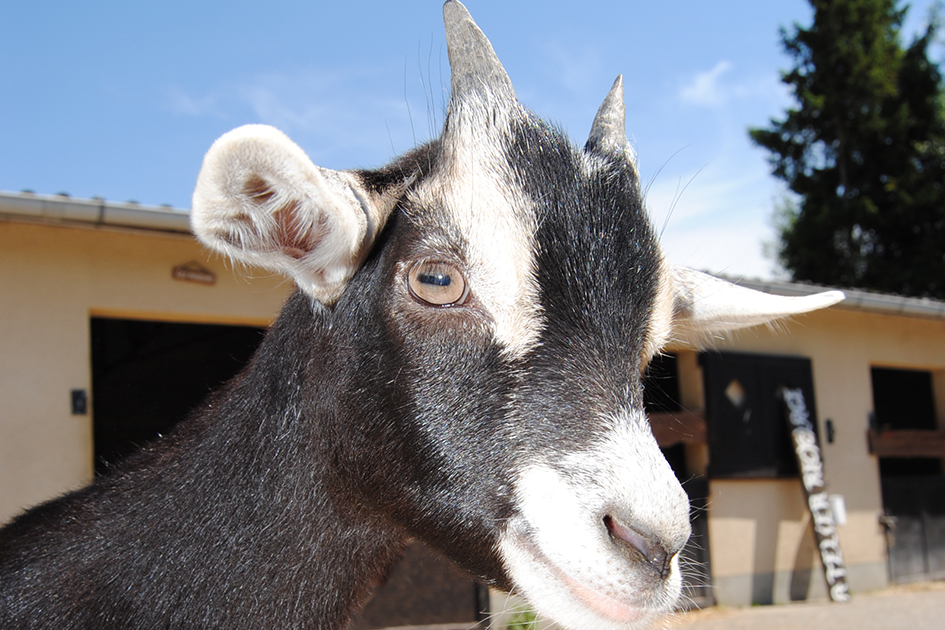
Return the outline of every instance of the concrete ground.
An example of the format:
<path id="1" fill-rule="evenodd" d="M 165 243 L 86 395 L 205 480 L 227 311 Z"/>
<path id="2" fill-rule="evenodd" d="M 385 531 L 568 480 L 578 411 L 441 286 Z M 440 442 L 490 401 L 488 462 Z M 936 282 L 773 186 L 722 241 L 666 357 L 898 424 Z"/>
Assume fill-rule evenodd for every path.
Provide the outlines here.
<path id="1" fill-rule="evenodd" d="M 824 602 L 755 607 L 739 609 L 719 607 L 683 614 L 661 626 L 670 630 L 813 630 L 828 629 L 847 630 L 942 630 L 945 626 L 945 581 L 891 587 L 884 591 L 853 595 L 851 602 L 843 604 Z"/>

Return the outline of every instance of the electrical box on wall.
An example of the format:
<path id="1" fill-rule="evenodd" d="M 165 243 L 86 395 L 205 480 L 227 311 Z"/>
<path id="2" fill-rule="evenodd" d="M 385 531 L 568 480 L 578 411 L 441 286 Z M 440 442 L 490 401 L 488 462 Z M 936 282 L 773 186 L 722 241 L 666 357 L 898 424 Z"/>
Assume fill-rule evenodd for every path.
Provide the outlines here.
<path id="1" fill-rule="evenodd" d="M 73 389 L 71 392 L 71 411 L 72 415 L 88 415 L 88 392 L 84 389 Z"/>

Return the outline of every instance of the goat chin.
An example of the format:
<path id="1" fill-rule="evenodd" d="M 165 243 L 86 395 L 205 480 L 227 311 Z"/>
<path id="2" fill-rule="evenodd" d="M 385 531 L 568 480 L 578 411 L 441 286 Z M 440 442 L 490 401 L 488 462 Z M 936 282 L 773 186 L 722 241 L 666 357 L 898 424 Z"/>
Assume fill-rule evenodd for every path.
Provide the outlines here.
<path id="1" fill-rule="evenodd" d="M 634 568 L 628 567 L 623 575 L 583 575 L 579 578 L 571 575 L 551 560 L 525 534 L 515 533 L 505 537 L 502 542 L 502 550 L 507 566 L 522 595 L 545 616 L 568 628 L 593 628 L 603 630 L 625 630 L 648 627 L 658 616 L 672 611 L 681 591 L 681 577 L 678 566 L 678 559 L 674 559 L 671 576 L 648 589 L 634 593 L 612 594 L 621 589 L 621 579 L 633 574 Z"/>

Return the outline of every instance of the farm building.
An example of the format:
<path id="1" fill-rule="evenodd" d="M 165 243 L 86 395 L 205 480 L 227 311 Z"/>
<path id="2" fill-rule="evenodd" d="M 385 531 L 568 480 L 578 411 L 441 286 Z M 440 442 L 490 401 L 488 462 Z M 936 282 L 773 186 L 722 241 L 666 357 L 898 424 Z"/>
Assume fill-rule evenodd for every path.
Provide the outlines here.
<path id="1" fill-rule="evenodd" d="M 697 603 L 734 606 L 824 598 L 829 592 L 778 392 L 786 385 L 802 390 L 818 442 L 850 591 L 881 589 L 890 582 L 945 578 L 945 303 L 848 290 L 848 300 L 828 309 L 712 341 L 711 349 L 671 347 L 651 365 L 646 392 L 656 435 L 693 502 L 694 540 L 686 555 L 695 567 L 690 594 Z M 289 281 L 251 270 L 236 270 L 203 249 L 190 234 L 187 211 L 62 197 L 0 193 L 0 478 L 0 523 L 26 508 L 86 483 L 135 446 L 166 432 L 211 390 L 241 368 L 293 288 Z M 478 619 L 490 596 L 426 550 L 415 547 L 358 621 L 359 628 L 470 622 Z M 821 289 L 790 283 L 744 281 L 745 286 L 782 294 L 811 293 Z"/>

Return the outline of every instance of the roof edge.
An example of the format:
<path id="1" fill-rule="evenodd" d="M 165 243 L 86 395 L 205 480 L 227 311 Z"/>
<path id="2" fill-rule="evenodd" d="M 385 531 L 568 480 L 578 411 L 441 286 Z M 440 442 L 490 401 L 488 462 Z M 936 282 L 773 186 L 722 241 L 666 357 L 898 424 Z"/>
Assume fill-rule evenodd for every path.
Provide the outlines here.
<path id="1" fill-rule="evenodd" d="M 134 203 L 121 203 L 109 202 L 102 199 L 81 199 L 58 195 L 43 195 L 31 193 L 15 193 L 0 191 L 0 218 L 14 220 L 21 219 L 56 224 L 77 223 L 132 228 L 165 232 L 190 233 L 190 210 L 161 206 L 147 206 Z"/>

